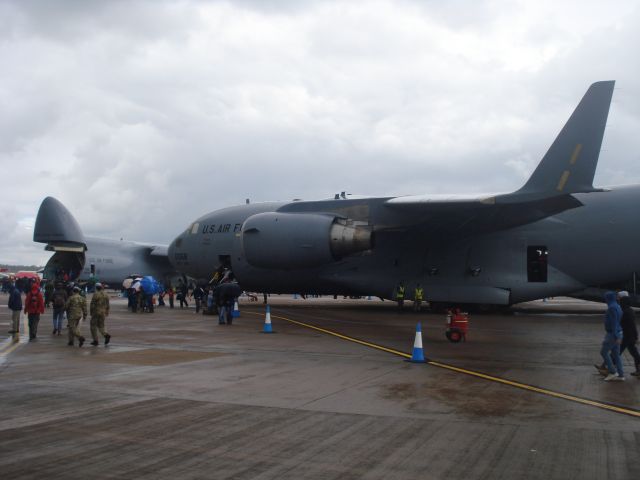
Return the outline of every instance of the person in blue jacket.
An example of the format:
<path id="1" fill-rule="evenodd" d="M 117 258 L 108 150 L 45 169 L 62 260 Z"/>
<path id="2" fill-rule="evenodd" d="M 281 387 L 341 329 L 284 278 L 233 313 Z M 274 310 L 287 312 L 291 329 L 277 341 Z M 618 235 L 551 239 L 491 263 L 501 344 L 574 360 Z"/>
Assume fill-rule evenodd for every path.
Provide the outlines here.
<path id="1" fill-rule="evenodd" d="M 19 333 L 20 321 L 20 316 L 23 306 L 22 300 L 21 293 L 18 287 L 14 283 L 11 286 L 11 291 L 8 302 L 8 307 L 12 312 L 12 326 L 10 331 L 9 329 L 9 334 L 15 334 Z"/>
<path id="2" fill-rule="evenodd" d="M 620 345 L 622 342 L 623 334 L 621 324 L 622 311 L 620 306 L 617 301 L 617 297 L 616 293 L 612 291 L 607 291 L 604 297 L 608 307 L 604 319 L 605 335 L 600 353 L 604 361 L 609 373 L 604 379 L 606 381 L 625 381 L 620 354 Z"/>

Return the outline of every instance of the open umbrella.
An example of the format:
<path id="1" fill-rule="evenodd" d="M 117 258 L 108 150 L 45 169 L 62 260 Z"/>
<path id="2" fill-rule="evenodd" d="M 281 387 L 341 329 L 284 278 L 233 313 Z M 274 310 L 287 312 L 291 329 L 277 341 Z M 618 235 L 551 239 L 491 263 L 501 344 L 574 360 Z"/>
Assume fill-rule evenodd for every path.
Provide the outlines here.
<path id="1" fill-rule="evenodd" d="M 16 273 L 15 277 L 16 279 L 23 278 L 29 278 L 34 279 L 38 281 L 40 281 L 40 277 L 39 276 L 36 272 L 30 271 L 20 271 Z"/>
<path id="2" fill-rule="evenodd" d="M 146 276 L 140 281 L 140 285 L 144 292 L 148 294 L 156 294 L 160 292 L 161 288 L 158 282 L 151 276 Z"/>
<path id="3" fill-rule="evenodd" d="M 216 287 L 216 291 L 224 298 L 234 298 L 238 297 L 242 294 L 242 290 L 240 286 L 236 283 L 225 283 Z"/>

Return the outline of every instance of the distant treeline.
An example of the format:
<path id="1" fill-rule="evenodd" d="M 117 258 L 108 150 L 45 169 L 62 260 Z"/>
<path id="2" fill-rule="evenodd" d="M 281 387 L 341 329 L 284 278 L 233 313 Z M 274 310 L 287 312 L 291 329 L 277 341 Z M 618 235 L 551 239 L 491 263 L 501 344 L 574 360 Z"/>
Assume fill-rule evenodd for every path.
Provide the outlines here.
<path id="1" fill-rule="evenodd" d="M 16 265 L 0 264 L 0 271 L 6 268 L 9 272 L 13 272 L 14 273 L 20 271 L 35 271 L 39 270 L 44 267 L 40 266 L 32 265 Z"/>

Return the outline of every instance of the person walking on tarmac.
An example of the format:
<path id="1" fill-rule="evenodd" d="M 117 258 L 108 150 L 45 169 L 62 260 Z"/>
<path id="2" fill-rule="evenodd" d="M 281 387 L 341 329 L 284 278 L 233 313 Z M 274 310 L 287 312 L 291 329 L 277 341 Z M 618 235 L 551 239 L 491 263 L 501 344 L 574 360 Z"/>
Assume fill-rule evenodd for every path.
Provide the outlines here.
<path id="1" fill-rule="evenodd" d="M 41 314 L 44 313 L 44 299 L 39 287 L 39 283 L 32 283 L 31 290 L 27 295 L 25 300 L 24 313 L 28 315 L 29 335 L 30 340 L 36 340 L 38 326 Z"/>
<path id="2" fill-rule="evenodd" d="M 68 298 L 68 294 L 61 284 L 58 284 L 52 296 L 53 310 L 53 335 L 61 335 L 62 322 L 63 316 L 65 309 L 66 302 Z"/>
<path id="3" fill-rule="evenodd" d="M 174 298 L 175 292 L 173 286 L 169 285 L 168 290 L 167 288 L 167 293 L 169 301 L 170 308 L 173 309 L 174 307 Z"/>
<path id="4" fill-rule="evenodd" d="M 51 280 L 44 282 L 44 296 L 45 308 L 49 307 L 52 299 L 52 295 L 54 291 L 54 286 Z"/>
<path id="5" fill-rule="evenodd" d="M 396 288 L 396 300 L 398 305 L 398 309 L 402 312 L 404 303 L 405 293 L 405 288 L 403 282 L 401 281 Z"/>
<path id="6" fill-rule="evenodd" d="M 73 289 L 71 297 L 67 300 L 66 309 L 69 327 L 68 334 L 68 345 L 73 347 L 75 338 L 78 337 L 78 345 L 80 348 L 84 344 L 85 338 L 80 334 L 79 325 L 80 319 L 85 320 L 87 315 L 87 309 L 86 298 L 80 295 L 80 288 L 76 285 Z"/>
<path id="7" fill-rule="evenodd" d="M 196 285 L 193 290 L 192 295 L 195 301 L 195 313 L 198 314 L 202 305 L 202 301 L 204 296 L 204 291 L 201 286 L 197 285 Z"/>
<path id="8" fill-rule="evenodd" d="M 180 281 L 178 287 L 178 299 L 180 302 L 180 308 L 182 309 L 185 305 L 188 309 L 188 303 L 187 299 L 188 293 L 188 285 L 185 283 Z"/>
<path id="9" fill-rule="evenodd" d="M 12 326 L 8 333 L 13 334 L 19 333 L 20 325 L 20 316 L 23 307 L 21 293 L 19 289 L 14 282 L 12 283 L 10 288 L 11 288 L 10 294 L 8 302 L 8 307 L 12 312 Z"/>
<path id="10" fill-rule="evenodd" d="M 618 295 L 623 314 L 621 320 L 621 326 L 623 334 L 622 342 L 620 346 L 620 354 L 621 356 L 625 349 L 628 349 L 634 360 L 635 366 L 635 371 L 630 374 L 637 377 L 640 376 L 640 354 L 636 346 L 638 339 L 638 333 L 635 321 L 635 315 L 628 292 L 622 290 Z"/>
<path id="11" fill-rule="evenodd" d="M 109 344 L 111 336 L 105 329 L 105 319 L 109 314 L 110 308 L 108 295 L 104 291 L 101 283 L 96 283 L 95 288 L 96 292 L 93 296 L 90 305 L 90 313 L 91 317 L 90 324 L 90 329 L 93 340 L 91 345 L 96 346 L 99 344 L 98 337 L 98 330 L 104 338 L 104 342 L 105 346 Z"/>
<path id="12" fill-rule="evenodd" d="M 424 290 L 419 283 L 416 286 L 414 293 L 414 311 L 416 312 L 420 312 L 421 310 L 421 305 L 424 298 Z"/>
<path id="13" fill-rule="evenodd" d="M 604 380 L 607 381 L 625 381 L 620 354 L 620 345 L 622 342 L 622 329 L 620 323 L 622 315 L 622 310 L 616 300 L 616 293 L 611 291 L 605 292 L 605 300 L 608 306 L 604 320 L 605 334 L 600 353 L 605 363 L 609 373 Z"/>

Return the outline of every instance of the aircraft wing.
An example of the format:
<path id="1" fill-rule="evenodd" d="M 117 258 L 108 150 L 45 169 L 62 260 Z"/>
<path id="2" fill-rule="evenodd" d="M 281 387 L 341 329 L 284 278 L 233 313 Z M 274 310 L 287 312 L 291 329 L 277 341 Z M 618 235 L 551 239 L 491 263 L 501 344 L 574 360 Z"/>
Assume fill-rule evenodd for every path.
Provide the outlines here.
<path id="1" fill-rule="evenodd" d="M 601 81 L 591 85 L 555 140 L 529 179 L 521 189 L 509 194 L 452 195 L 396 197 L 386 200 L 385 206 L 406 214 L 413 214 L 420 223 L 427 221 L 435 227 L 442 225 L 449 228 L 464 229 L 497 230 L 533 222 L 583 204 L 571 194 L 604 191 L 593 187 L 594 178 L 614 87 L 615 81 Z"/>
<path id="2" fill-rule="evenodd" d="M 571 195 L 562 195 L 523 202 L 504 202 L 488 201 L 486 197 L 447 200 L 441 199 L 412 201 L 406 198 L 403 202 L 400 197 L 388 200 L 384 205 L 412 216 L 414 220 L 413 224 L 427 225 L 428 230 L 444 230 L 458 234 L 469 232 L 477 233 L 501 230 L 518 226 L 537 221 L 583 205 L 578 199 Z"/>

